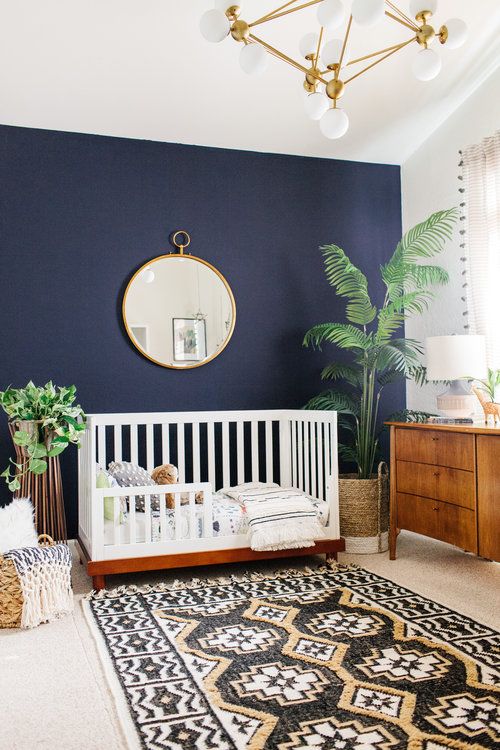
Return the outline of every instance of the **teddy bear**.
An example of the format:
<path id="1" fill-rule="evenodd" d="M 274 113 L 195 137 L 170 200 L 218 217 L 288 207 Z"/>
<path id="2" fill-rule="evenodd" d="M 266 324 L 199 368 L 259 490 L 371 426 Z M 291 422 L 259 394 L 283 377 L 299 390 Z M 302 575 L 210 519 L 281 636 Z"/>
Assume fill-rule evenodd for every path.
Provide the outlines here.
<path id="1" fill-rule="evenodd" d="M 153 469 L 151 476 L 154 482 L 159 485 L 178 484 L 178 469 L 172 464 L 163 464 Z M 168 509 L 174 509 L 175 505 L 174 494 L 166 494 L 166 504 Z M 195 495 L 195 504 L 203 504 L 203 493 L 198 491 Z M 187 504 L 189 502 L 189 498 L 184 492 L 181 496 L 181 505 Z"/>

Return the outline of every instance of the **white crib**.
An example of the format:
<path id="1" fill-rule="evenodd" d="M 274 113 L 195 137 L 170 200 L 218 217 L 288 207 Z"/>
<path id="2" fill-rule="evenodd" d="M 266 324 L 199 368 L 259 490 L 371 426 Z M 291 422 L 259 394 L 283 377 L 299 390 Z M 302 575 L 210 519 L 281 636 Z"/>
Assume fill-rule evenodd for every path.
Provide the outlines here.
<path id="1" fill-rule="evenodd" d="M 79 454 L 79 509 L 78 540 L 96 589 L 104 588 L 107 574 L 182 567 L 320 553 L 335 557 L 345 546 L 339 535 L 336 413 L 327 411 L 265 410 L 261 411 L 181 412 L 89 415 Z M 256 552 L 249 548 L 247 534 L 215 536 L 213 531 L 212 496 L 218 489 L 249 481 L 273 481 L 283 486 L 294 487 L 328 504 L 328 520 L 325 528 L 326 538 L 316 542 L 312 549 Z M 110 461 L 128 460 L 146 468 L 148 472 L 161 463 L 174 463 L 179 469 L 179 484 L 148 487 L 96 489 L 97 464 L 105 468 Z M 165 496 L 168 492 L 175 498 L 173 533 L 167 534 L 167 513 Z M 111 497 L 115 506 L 114 521 L 108 522 L 105 536 L 104 499 Z M 126 529 L 119 522 L 122 497 L 130 498 Z M 134 492 L 145 498 L 139 535 Z M 159 496 L 160 508 L 155 520 L 160 532 L 154 535 L 151 496 Z M 181 514 L 188 522 L 189 534 L 181 534 Z M 203 492 L 203 506 L 195 506 L 195 492 Z M 201 536 L 195 522 L 201 512 Z M 181 494 L 189 499 L 187 507 L 181 505 Z"/>

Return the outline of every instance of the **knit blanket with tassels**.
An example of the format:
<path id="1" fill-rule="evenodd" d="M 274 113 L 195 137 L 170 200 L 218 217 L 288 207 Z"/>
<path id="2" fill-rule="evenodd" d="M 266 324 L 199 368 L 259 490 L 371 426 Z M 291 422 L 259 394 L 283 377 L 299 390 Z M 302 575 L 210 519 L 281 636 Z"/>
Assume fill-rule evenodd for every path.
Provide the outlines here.
<path id="1" fill-rule="evenodd" d="M 43 622 L 47 622 L 58 618 L 73 611 L 73 598 L 71 586 L 71 566 L 72 562 L 71 553 L 67 545 L 62 543 L 51 546 L 43 547 L 27 547 L 6 552 L 4 558 L 12 560 L 19 577 L 23 598 L 23 607 L 21 621 L 21 628 L 33 628 Z"/>
<path id="2" fill-rule="evenodd" d="M 247 514 L 250 542 L 251 548 L 256 551 L 268 551 L 286 549 L 296 549 L 314 546 L 314 540 L 326 537 L 324 530 L 318 518 L 317 511 L 306 496 L 301 492 L 292 488 L 273 488 L 263 487 L 241 493 L 238 499 L 243 505 Z"/>

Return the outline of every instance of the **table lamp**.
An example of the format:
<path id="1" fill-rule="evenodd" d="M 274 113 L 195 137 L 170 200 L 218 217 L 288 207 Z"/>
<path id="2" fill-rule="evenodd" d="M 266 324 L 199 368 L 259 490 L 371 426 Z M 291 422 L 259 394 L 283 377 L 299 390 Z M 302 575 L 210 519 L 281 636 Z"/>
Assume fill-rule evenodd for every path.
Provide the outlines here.
<path id="1" fill-rule="evenodd" d="M 432 381 L 451 381 L 449 389 L 437 397 L 437 407 L 445 416 L 458 418 L 463 417 L 469 417 L 474 411 L 476 404 L 476 397 L 471 393 L 467 378 L 482 379 L 487 377 L 486 349 L 484 336 L 472 335 L 449 335 L 426 338 L 427 367 L 427 380 Z"/>

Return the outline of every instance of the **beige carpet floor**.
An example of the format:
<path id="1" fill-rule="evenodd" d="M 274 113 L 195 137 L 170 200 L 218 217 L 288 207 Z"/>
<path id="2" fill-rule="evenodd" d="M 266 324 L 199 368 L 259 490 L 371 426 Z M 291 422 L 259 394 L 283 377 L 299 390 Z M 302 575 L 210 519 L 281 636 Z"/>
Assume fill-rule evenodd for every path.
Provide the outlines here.
<path id="1" fill-rule="evenodd" d="M 82 612 L 80 599 L 92 586 L 75 553 L 73 580 L 76 601 L 73 615 L 57 622 L 29 631 L 0 630 L 0 750 L 32 750 L 40 748 L 55 750 L 123 750 L 126 746 L 115 714 L 113 702 Z M 465 553 L 450 546 L 403 531 L 398 546 L 398 560 L 390 562 L 387 553 L 379 555 L 340 555 L 341 562 L 353 562 L 490 626 L 500 629 L 500 566 Z M 295 560 L 232 566 L 182 571 L 177 577 L 186 579 L 193 575 L 211 577 L 250 570 L 264 572 L 281 568 L 285 565 L 297 567 L 318 562 L 318 557 Z M 172 580 L 175 575 L 164 572 L 111 578 L 111 585 L 135 582 L 139 584 Z"/>

